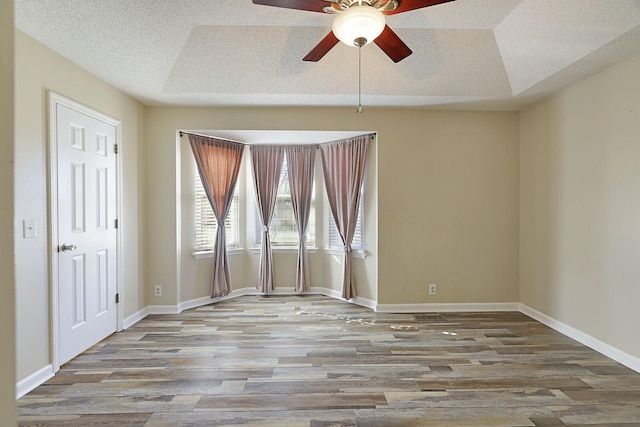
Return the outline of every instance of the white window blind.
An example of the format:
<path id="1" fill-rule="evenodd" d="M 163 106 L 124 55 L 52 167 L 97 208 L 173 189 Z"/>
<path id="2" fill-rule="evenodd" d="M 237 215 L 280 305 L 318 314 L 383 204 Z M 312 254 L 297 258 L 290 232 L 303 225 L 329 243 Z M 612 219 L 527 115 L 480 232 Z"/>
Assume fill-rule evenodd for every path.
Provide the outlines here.
<path id="1" fill-rule="evenodd" d="M 361 188 L 361 197 L 358 212 L 356 227 L 351 247 L 355 250 L 365 250 L 364 227 L 364 192 Z M 338 233 L 336 225 L 330 210 L 328 211 L 329 220 L 329 236 L 330 248 L 343 248 L 342 242 Z"/>
<path id="2" fill-rule="evenodd" d="M 298 246 L 298 233 L 293 210 L 289 185 L 286 155 L 283 160 L 280 178 L 276 200 L 276 204 L 270 225 L 270 237 L 272 246 Z M 315 182 L 314 182 L 312 194 L 309 222 L 307 232 L 307 244 L 311 247 L 315 246 Z M 257 208 L 256 207 L 255 218 L 255 241 L 256 246 L 261 245 L 262 229 Z"/>
<path id="3" fill-rule="evenodd" d="M 195 186 L 196 191 L 195 210 L 195 251 L 200 252 L 213 251 L 217 232 L 217 221 L 214 214 L 203 187 L 199 174 L 196 173 Z M 238 186 L 236 186 L 230 209 L 227 217 L 225 221 L 226 241 L 227 248 L 231 249 L 239 247 L 239 206 Z"/>

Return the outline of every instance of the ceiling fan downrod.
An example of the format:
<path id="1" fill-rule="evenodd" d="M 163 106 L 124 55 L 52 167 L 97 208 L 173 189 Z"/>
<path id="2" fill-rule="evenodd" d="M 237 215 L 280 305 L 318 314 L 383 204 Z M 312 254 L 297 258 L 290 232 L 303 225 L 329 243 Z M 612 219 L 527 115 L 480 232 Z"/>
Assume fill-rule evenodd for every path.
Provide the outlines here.
<path id="1" fill-rule="evenodd" d="M 358 106 L 356 110 L 356 113 L 363 113 L 363 109 L 361 101 L 361 50 L 363 45 L 366 44 L 366 40 L 365 43 L 360 45 L 356 45 L 358 46 Z"/>

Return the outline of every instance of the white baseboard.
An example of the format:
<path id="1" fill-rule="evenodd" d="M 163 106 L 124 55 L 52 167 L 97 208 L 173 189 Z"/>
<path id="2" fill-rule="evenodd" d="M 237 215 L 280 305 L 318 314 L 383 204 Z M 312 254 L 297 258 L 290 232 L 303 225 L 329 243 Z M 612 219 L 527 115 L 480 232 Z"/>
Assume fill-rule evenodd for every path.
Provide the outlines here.
<path id="1" fill-rule="evenodd" d="M 442 312 L 475 312 L 510 311 L 519 311 L 520 303 L 422 303 L 420 304 L 376 304 L 375 311 L 385 313 L 419 313 Z"/>
<path id="2" fill-rule="evenodd" d="M 640 359 L 606 343 L 592 336 L 555 319 L 543 313 L 524 304 L 520 304 L 520 312 L 573 339 L 622 364 L 635 371 L 640 373 Z"/>
<path id="3" fill-rule="evenodd" d="M 208 297 L 203 297 L 191 300 L 182 302 L 178 304 L 177 309 L 180 312 L 190 309 L 195 308 L 213 303 L 219 301 L 220 299 Z"/>
<path id="4" fill-rule="evenodd" d="M 180 314 L 184 310 L 196 308 L 202 306 L 207 305 L 234 298 L 246 295 L 256 294 L 257 292 L 255 288 L 247 288 L 242 288 L 233 290 L 230 294 L 224 296 L 213 298 L 209 296 L 197 298 L 179 303 L 176 308 Z"/>
<path id="5" fill-rule="evenodd" d="M 151 305 L 146 307 L 148 311 L 148 314 L 178 314 L 180 313 L 179 306 L 175 305 Z"/>
<path id="6" fill-rule="evenodd" d="M 125 322 L 129 327 L 136 322 L 130 323 L 127 320 L 132 319 L 139 313 L 146 313 L 141 317 L 135 317 L 135 322 L 141 320 L 149 314 L 178 314 L 185 310 L 194 308 L 246 295 L 263 295 L 254 287 L 243 287 L 245 288 L 234 289 L 230 294 L 220 297 L 213 298 L 209 297 L 202 297 L 181 302 L 177 305 L 150 305 L 132 316 L 128 317 Z M 327 288 L 319 287 L 311 287 L 309 292 L 304 293 L 308 295 L 313 294 L 320 294 L 340 299 L 341 293 Z M 269 295 L 299 295 L 295 290 L 294 286 L 289 287 L 279 287 L 274 289 Z M 373 302 L 369 302 L 369 305 L 363 304 L 369 300 L 362 299 L 362 301 L 358 300 L 351 301 L 357 304 L 367 306 L 373 306 Z"/>
<path id="7" fill-rule="evenodd" d="M 371 309 L 378 312 L 395 313 L 453 312 L 510 311 L 519 311 L 520 303 L 456 303 L 452 304 L 446 303 L 441 304 L 435 303 L 413 304 L 378 304 L 373 300 L 357 296 L 347 301 Z M 176 306 L 166 305 L 153 305 L 146 307 L 147 314 L 178 314 L 185 310 L 194 308 L 246 295 L 261 295 L 255 287 L 244 287 L 233 291 L 229 294 L 219 298 L 203 297 L 182 302 Z M 329 288 L 312 286 L 306 295 L 323 295 L 337 299 L 343 299 L 341 291 Z M 291 288 L 279 287 L 273 290 L 269 295 L 299 295 L 293 286 Z"/>
<path id="8" fill-rule="evenodd" d="M 310 291 L 311 292 L 309 293 L 322 295 L 337 299 L 342 299 L 342 294 L 340 290 L 330 289 L 332 288 L 318 287 L 311 287 Z"/>
<path id="9" fill-rule="evenodd" d="M 320 287 L 311 287 L 310 294 L 318 294 L 346 301 L 366 308 L 375 309 L 375 301 L 365 298 L 357 296 L 347 300 L 343 299 L 341 290 L 337 290 L 328 288 Z"/>
<path id="10" fill-rule="evenodd" d="M 197 298 L 195 299 L 184 301 L 176 305 L 150 305 L 145 308 L 146 314 L 145 316 L 151 314 L 178 314 L 185 310 L 194 308 L 218 302 L 248 294 L 247 290 L 248 288 L 244 288 L 240 289 L 234 290 L 229 294 L 221 297 L 213 298 L 209 296 Z M 144 317 L 138 319 L 138 321 L 143 319 Z M 254 293 L 255 289 L 253 289 Z"/>
<path id="11" fill-rule="evenodd" d="M 134 315 L 129 316 L 123 320 L 123 329 L 127 329 L 146 317 L 149 313 L 149 307 L 146 307 L 142 309 L 133 314 Z"/>
<path id="12" fill-rule="evenodd" d="M 16 384 L 16 400 L 22 397 L 54 376 L 53 365 L 49 364 L 24 379 L 20 381 Z"/>

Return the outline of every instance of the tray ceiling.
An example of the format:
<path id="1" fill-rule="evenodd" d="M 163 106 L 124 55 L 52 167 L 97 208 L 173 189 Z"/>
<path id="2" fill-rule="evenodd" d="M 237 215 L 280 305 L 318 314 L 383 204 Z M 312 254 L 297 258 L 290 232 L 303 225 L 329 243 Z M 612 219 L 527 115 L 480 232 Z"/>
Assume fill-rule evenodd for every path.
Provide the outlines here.
<path id="1" fill-rule="evenodd" d="M 261 106 L 353 106 L 357 104 L 358 76 L 358 49 L 339 44 L 318 63 L 303 62 L 302 58 L 331 29 L 332 15 L 255 5 L 249 0 L 64 0 L 16 0 L 16 27 L 61 55 L 148 105 Z M 453 2 L 387 17 L 387 22 L 413 51 L 413 55 L 395 65 L 374 43 L 362 49 L 362 100 L 365 107 L 421 107 L 442 106 L 458 108 L 517 110 L 538 99 L 640 53 L 640 0 L 458 0 Z"/>

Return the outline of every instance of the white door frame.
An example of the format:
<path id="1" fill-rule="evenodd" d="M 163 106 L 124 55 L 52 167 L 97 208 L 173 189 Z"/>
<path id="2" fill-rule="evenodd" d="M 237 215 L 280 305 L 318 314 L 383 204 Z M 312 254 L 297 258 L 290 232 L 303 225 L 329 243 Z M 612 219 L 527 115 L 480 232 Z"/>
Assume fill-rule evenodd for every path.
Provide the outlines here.
<path id="1" fill-rule="evenodd" d="M 123 330 L 123 294 L 122 290 L 123 278 L 122 261 L 123 257 L 122 244 L 123 240 L 122 209 L 122 127 L 120 121 L 96 111 L 53 92 L 49 91 L 49 110 L 48 161 L 49 165 L 48 176 L 48 187 L 49 199 L 48 203 L 49 217 L 48 225 L 49 235 L 48 253 L 49 251 L 50 313 L 51 359 L 54 373 L 60 369 L 59 297 L 58 267 L 59 255 L 57 250 L 58 244 L 58 193 L 57 164 L 58 154 L 57 127 L 57 105 L 62 105 L 86 115 L 114 126 L 116 130 L 116 143 L 118 147 L 118 154 L 116 158 L 116 216 L 119 222 L 116 232 L 116 292 L 120 298 L 116 308 L 117 322 L 116 331 Z"/>

